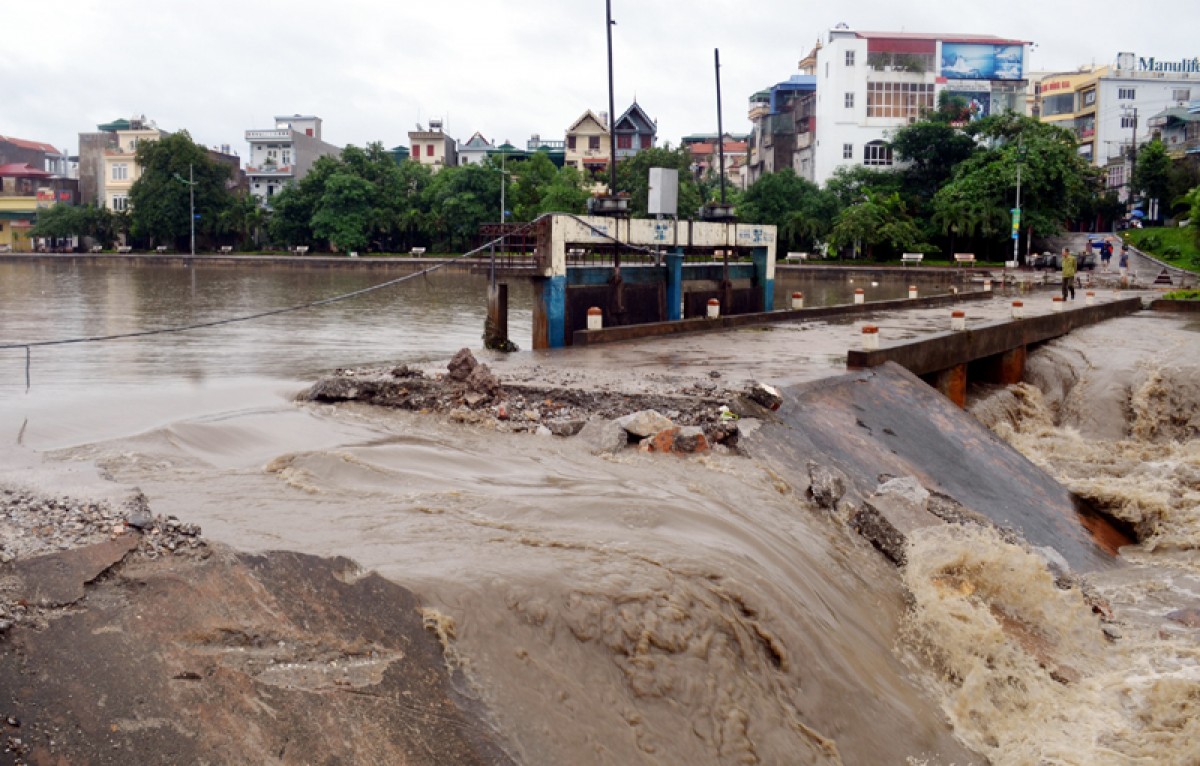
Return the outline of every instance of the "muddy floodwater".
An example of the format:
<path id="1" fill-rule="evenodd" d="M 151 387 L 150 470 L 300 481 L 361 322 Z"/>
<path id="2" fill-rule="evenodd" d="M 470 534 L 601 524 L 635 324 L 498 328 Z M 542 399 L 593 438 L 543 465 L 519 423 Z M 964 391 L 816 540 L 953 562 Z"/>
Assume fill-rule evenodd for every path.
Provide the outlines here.
<path id="1" fill-rule="evenodd" d="M 513 759 L 524 764 L 884 764 L 1187 764 L 1200 762 L 1200 646 L 1195 629 L 1170 616 L 1200 604 L 1199 331 L 1186 320 L 1143 314 L 1084 329 L 1032 353 L 1027 382 L 1008 389 L 972 391 L 971 413 L 1071 490 L 1137 529 L 1140 543 L 1122 551 L 1128 566 L 1082 576 L 1082 585 L 1060 588 L 1043 557 L 993 531 L 946 527 L 912 535 L 907 565 L 899 570 L 804 495 L 807 477 L 780 475 L 767 459 L 724 451 L 690 459 L 628 450 L 601 458 L 573 440 L 499 432 L 431 416 L 365 406 L 297 403 L 293 396 L 315 377 L 335 367 L 435 362 L 464 346 L 480 349 L 484 278 L 441 272 L 355 301 L 248 323 L 135 340 L 34 348 L 27 371 L 24 351 L 0 351 L 0 478 L 56 492 L 99 492 L 104 485 L 139 486 L 155 510 L 202 526 L 206 537 L 244 551 L 287 550 L 348 557 L 413 591 L 445 639 L 448 661 L 461 668 Z M 275 269 L 139 269 L 0 264 L 0 341 L 13 342 L 128 332 L 205 321 L 315 300 L 383 281 L 377 273 Z M 726 336 L 712 357 L 687 367 L 649 362 L 635 345 L 540 356 L 538 365 L 566 364 L 570 354 L 600 354 L 608 368 L 635 367 L 664 381 L 707 378 L 721 359 L 740 370 L 755 368 Z M 524 347 L 529 335 L 529 292 L 514 284 L 512 335 Z M 1113 614 L 1103 626 L 1082 589 L 1101 595 Z M 780 291 L 805 288 L 781 278 Z"/>

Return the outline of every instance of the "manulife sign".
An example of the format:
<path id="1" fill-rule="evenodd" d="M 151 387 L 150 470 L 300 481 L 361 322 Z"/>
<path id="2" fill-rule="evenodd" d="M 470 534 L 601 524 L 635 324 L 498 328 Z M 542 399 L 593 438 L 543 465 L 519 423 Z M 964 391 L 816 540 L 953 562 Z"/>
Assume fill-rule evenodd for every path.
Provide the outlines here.
<path id="1" fill-rule="evenodd" d="M 1160 61 L 1153 57 L 1139 57 L 1137 68 L 1142 71 L 1186 73 L 1200 73 L 1200 58 L 1187 59 L 1179 61 Z"/>

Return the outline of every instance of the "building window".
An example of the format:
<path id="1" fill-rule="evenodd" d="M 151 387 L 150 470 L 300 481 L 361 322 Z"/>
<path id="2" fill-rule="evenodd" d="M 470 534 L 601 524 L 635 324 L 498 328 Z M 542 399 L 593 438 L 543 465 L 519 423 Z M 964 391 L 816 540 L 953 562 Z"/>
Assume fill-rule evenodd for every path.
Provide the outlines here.
<path id="1" fill-rule="evenodd" d="M 567 148 L 571 150 L 576 150 L 576 136 L 572 135 L 567 137 Z"/>
<path id="2" fill-rule="evenodd" d="M 1131 100 L 1135 99 L 1135 88 L 1118 88 L 1118 98 L 1122 100 Z"/>
<path id="3" fill-rule="evenodd" d="M 282 151 L 282 155 L 281 159 L 283 165 L 290 165 L 290 151 L 286 149 Z"/>
<path id="4" fill-rule="evenodd" d="M 845 51 L 845 66 L 851 67 L 855 65 L 855 51 Z"/>
<path id="5" fill-rule="evenodd" d="M 588 141 L 588 146 L 589 150 L 600 150 L 600 136 L 589 136 Z"/>
<path id="6" fill-rule="evenodd" d="M 1131 129 L 1136 127 L 1136 118 L 1131 115 L 1127 115 L 1121 117 L 1121 128 Z"/>
<path id="7" fill-rule="evenodd" d="M 934 107 L 934 84 L 886 82 L 869 82 L 867 86 L 867 117 L 898 118 L 902 119 L 917 118 L 924 112 Z"/>
<path id="8" fill-rule="evenodd" d="M 853 159 L 853 144 L 849 143 L 843 143 L 843 159 Z"/>
<path id="9" fill-rule="evenodd" d="M 844 104 L 845 108 L 850 109 L 854 108 L 854 92 L 847 92 L 844 96 Z"/>
<path id="10" fill-rule="evenodd" d="M 119 181 L 128 180 L 128 165 L 124 163 L 117 163 L 112 165 L 112 180 Z"/>
<path id="11" fill-rule="evenodd" d="M 891 166 L 893 163 L 893 157 L 892 148 L 882 141 L 873 141 L 866 144 L 864 148 L 864 165 L 871 166 Z"/>
<path id="12" fill-rule="evenodd" d="M 426 146 L 426 156 L 431 158 L 434 154 L 434 144 L 430 144 Z"/>
<path id="13" fill-rule="evenodd" d="M 1189 88 L 1185 88 L 1181 89 L 1174 89 L 1172 92 L 1172 100 L 1179 102 L 1189 101 L 1191 92 Z"/>
<path id="14" fill-rule="evenodd" d="M 1082 103 L 1084 107 L 1093 106 L 1096 102 L 1096 90 L 1089 90 L 1082 95 Z"/>
<path id="15" fill-rule="evenodd" d="M 830 66 L 829 62 L 826 62 L 825 73 L 827 80 L 829 76 Z"/>
<path id="16" fill-rule="evenodd" d="M 126 211 L 128 208 L 128 197 L 123 195 L 114 195 L 111 201 L 113 210 L 118 211 Z"/>
<path id="17" fill-rule="evenodd" d="M 653 137 L 648 134 L 644 134 L 640 136 L 640 145 L 642 149 L 647 149 L 652 147 L 653 143 Z"/>
<path id="18" fill-rule="evenodd" d="M 617 136 L 617 141 L 618 149 L 632 149 L 632 135 L 624 134 Z"/>

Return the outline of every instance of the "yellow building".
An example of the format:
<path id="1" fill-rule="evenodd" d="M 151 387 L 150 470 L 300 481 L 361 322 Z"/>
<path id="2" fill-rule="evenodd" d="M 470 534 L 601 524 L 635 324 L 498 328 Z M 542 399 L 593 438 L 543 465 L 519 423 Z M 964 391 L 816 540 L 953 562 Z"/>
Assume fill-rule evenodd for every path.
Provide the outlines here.
<path id="1" fill-rule="evenodd" d="M 606 176 L 611 155 L 611 136 L 607 122 L 608 115 L 604 113 L 600 117 L 589 109 L 566 130 L 565 165 L 580 169 L 589 178 L 598 184 L 607 183 Z"/>
<path id="2" fill-rule="evenodd" d="M 105 148 L 103 155 L 103 168 L 101 180 L 101 191 L 99 198 L 101 205 L 115 211 L 126 211 L 129 207 L 129 195 L 131 187 L 140 175 L 141 171 L 136 161 L 137 146 L 144 141 L 155 141 L 166 134 L 151 123 L 136 122 L 128 128 L 115 131 L 116 137 L 115 143 Z"/>
<path id="3" fill-rule="evenodd" d="M 47 207 L 55 203 L 55 190 L 49 186 L 51 174 L 23 163 L 0 165 L 0 252 L 31 252 L 34 248 L 29 233 L 36 219 L 38 209 Z"/>

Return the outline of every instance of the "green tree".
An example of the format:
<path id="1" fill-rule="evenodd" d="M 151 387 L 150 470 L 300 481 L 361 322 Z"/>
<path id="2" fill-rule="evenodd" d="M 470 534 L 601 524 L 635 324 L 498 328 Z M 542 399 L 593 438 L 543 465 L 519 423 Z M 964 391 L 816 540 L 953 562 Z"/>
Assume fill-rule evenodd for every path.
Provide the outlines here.
<path id="1" fill-rule="evenodd" d="M 311 220 L 314 237 L 328 242 L 336 249 L 347 251 L 366 250 L 378 212 L 372 207 L 373 188 L 370 182 L 361 176 L 347 170 L 335 172 L 327 179 Z"/>
<path id="2" fill-rule="evenodd" d="M 678 170 L 679 180 L 677 214 L 682 218 L 694 214 L 706 200 L 702 198 L 698 184 L 691 171 L 691 154 L 684 146 L 674 150 L 669 145 L 640 150 L 630 157 L 619 161 L 617 168 L 617 186 L 620 191 L 630 193 L 631 216 L 644 218 L 647 214 L 650 169 L 656 167 Z"/>
<path id="3" fill-rule="evenodd" d="M 881 245 L 897 252 L 912 250 L 929 251 L 932 247 L 921 242 L 921 232 L 905 209 L 904 204 L 898 192 L 885 195 L 867 190 L 862 198 L 844 209 L 837 215 L 829 234 L 830 244 L 837 249 L 864 246 L 868 258 L 875 257 L 874 247 Z"/>
<path id="4" fill-rule="evenodd" d="M 1159 139 L 1154 139 L 1146 144 L 1138 151 L 1131 179 L 1131 185 L 1135 194 L 1142 194 L 1148 199 L 1156 199 L 1165 204 L 1171 199 L 1170 194 L 1172 162 L 1166 151 L 1165 147 Z"/>
<path id="5" fill-rule="evenodd" d="M 922 205 L 928 204 L 941 186 L 951 178 L 956 167 L 971 156 L 979 148 L 974 140 L 960 129 L 952 126 L 943 113 L 938 112 L 925 119 L 900 129 L 891 137 L 891 144 L 896 159 L 907 164 L 900 172 L 904 179 L 905 197 Z"/>
<path id="6" fill-rule="evenodd" d="M 797 248 L 812 250 L 816 241 L 827 233 L 831 222 L 837 211 L 837 203 L 833 196 L 823 192 L 814 184 L 797 176 L 789 167 L 778 172 L 763 175 L 744 192 L 738 212 L 741 221 L 777 226 L 782 250 Z"/>
<path id="7" fill-rule="evenodd" d="M 544 153 L 538 152 L 527 160 L 505 162 L 503 169 L 507 172 L 508 184 L 506 191 L 506 205 L 513 213 L 512 220 L 521 221 L 530 221 L 539 214 L 543 196 L 550 185 L 554 183 L 558 170 Z M 501 162 L 493 156 L 488 162 L 497 172 L 501 172 Z"/>
<path id="8" fill-rule="evenodd" d="M 186 131 L 166 135 L 155 141 L 143 141 L 137 146 L 136 159 L 142 173 L 130 188 L 131 234 L 154 242 L 178 244 L 189 237 L 192 224 L 192 205 L 189 196 L 189 177 L 193 184 L 195 214 L 200 217 L 195 223 L 197 233 L 203 236 L 215 233 L 220 215 L 233 201 L 233 194 L 226 188 L 232 169 L 211 159 L 204 148 L 194 143 Z"/>
<path id="9" fill-rule="evenodd" d="M 1010 236 L 1010 208 L 1015 207 L 1018 169 L 1021 180 L 1022 225 L 1033 229 L 1035 235 L 1048 236 L 1059 232 L 1066 221 L 1077 217 L 1091 206 L 1100 192 L 1099 172 L 1078 154 L 1075 137 L 1064 129 L 1019 115 L 1009 113 L 985 118 L 967 126 L 966 131 L 985 146 L 956 166 L 953 178 L 943 185 L 934 196 L 932 221 L 945 233 L 953 232 L 990 241 L 995 245 Z"/>
<path id="10" fill-rule="evenodd" d="M 106 247 L 110 247 L 116 240 L 121 222 L 115 214 L 106 208 L 91 205 L 76 207 L 59 204 L 39 213 L 36 224 L 31 232 L 31 236 L 56 238 L 89 237 Z"/>
<path id="11" fill-rule="evenodd" d="M 550 183 L 541 190 L 537 211 L 538 215 L 555 212 L 581 214 L 585 212 L 590 193 L 585 187 L 583 175 L 575 168 L 567 166 L 559 169 Z"/>
<path id="12" fill-rule="evenodd" d="M 500 175 L 485 165 L 468 165 L 460 167 L 446 167 L 435 174 L 423 194 L 422 205 L 425 211 L 425 232 L 435 247 L 450 250 L 465 250 L 476 240 L 480 224 L 497 220 L 500 194 Z"/>

